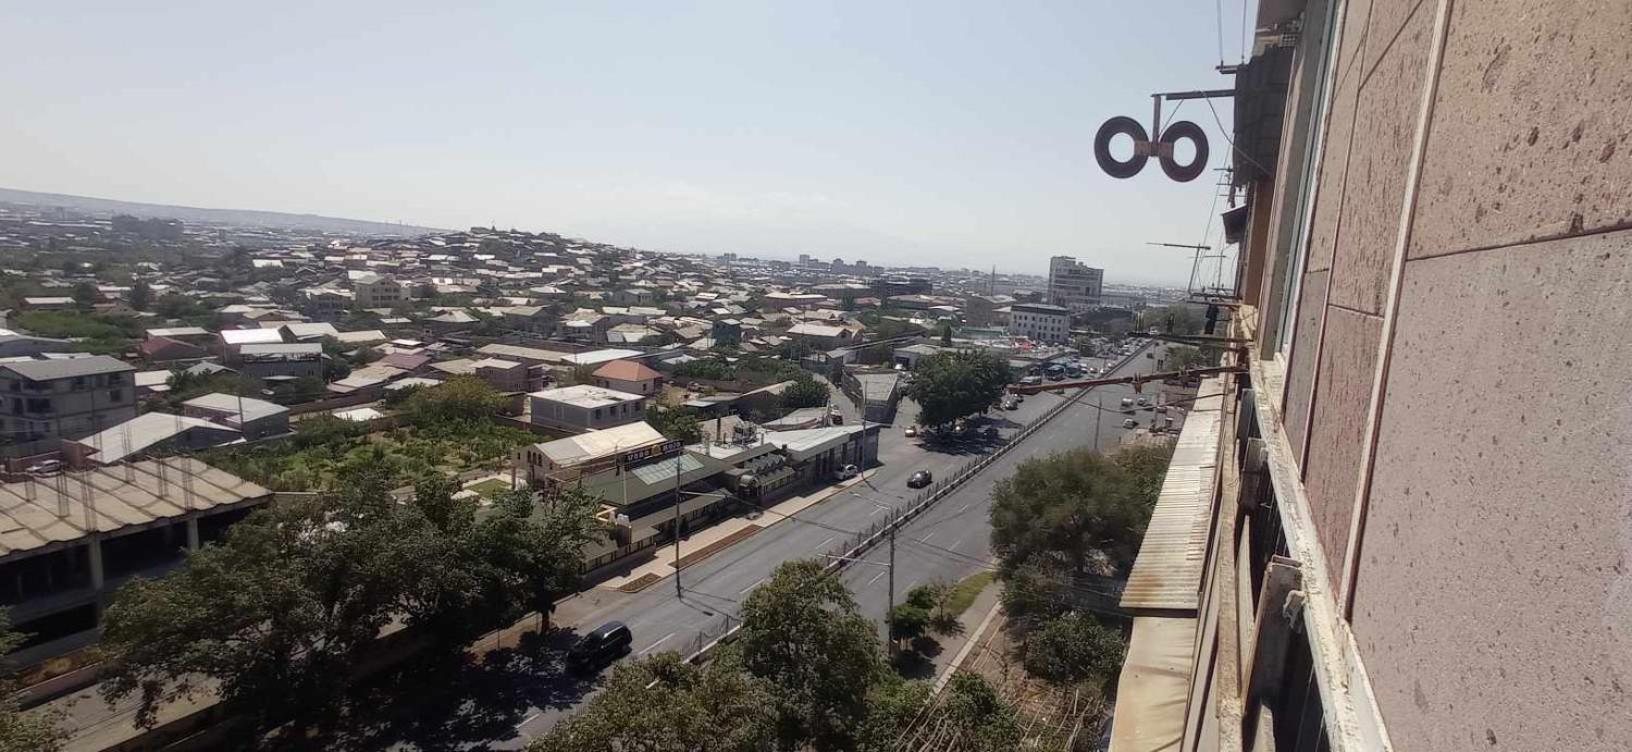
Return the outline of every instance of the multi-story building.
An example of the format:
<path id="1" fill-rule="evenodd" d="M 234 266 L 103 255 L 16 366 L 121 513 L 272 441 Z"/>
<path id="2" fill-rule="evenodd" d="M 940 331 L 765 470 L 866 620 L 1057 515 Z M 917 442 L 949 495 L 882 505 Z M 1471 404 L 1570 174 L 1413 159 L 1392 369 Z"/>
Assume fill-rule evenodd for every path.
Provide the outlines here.
<path id="1" fill-rule="evenodd" d="M 1073 311 L 1079 311 L 1099 306 L 1101 302 L 1103 277 L 1103 269 L 1089 267 L 1070 256 L 1055 256 L 1050 258 L 1047 293 L 1048 302 L 1053 305 L 1061 306 Z"/>
<path id="2" fill-rule="evenodd" d="M 574 432 L 607 428 L 637 421 L 644 420 L 647 397 L 589 385 L 576 385 L 540 391 L 529 394 L 529 418 L 532 423 L 540 426 Z"/>
<path id="3" fill-rule="evenodd" d="M 1210 404 L 1191 413 L 1121 604 L 1136 615 L 1116 703 L 1111 752 L 1279 750 L 1632 750 L 1632 464 L 1632 411 L 1626 398 L 1632 350 L 1623 346 L 1632 317 L 1632 148 L 1626 125 L 1632 118 L 1631 4 L 1623 2 L 1297 0 L 1258 5 L 1256 54 L 1235 74 L 1234 179 L 1245 201 L 1236 302 L 1220 330 L 1245 342 L 1226 362 L 1237 369 L 1201 386 Z"/>
<path id="4" fill-rule="evenodd" d="M 352 280 L 354 296 L 354 307 L 360 309 L 395 308 L 406 302 L 408 293 L 405 285 L 390 276 L 370 272 L 359 275 Z"/>
<path id="5" fill-rule="evenodd" d="M 1071 311 L 1065 307 L 1047 304 L 1029 303 L 1016 303 L 1011 306 L 1007 331 L 1012 336 L 1023 336 L 1039 342 L 1052 343 L 1068 342 L 1070 335 Z"/>
<path id="6" fill-rule="evenodd" d="M 12 447 L 51 438 L 79 438 L 133 418 L 136 414 L 134 367 L 110 356 L 100 355 L 82 358 L 20 361 L 0 364 L 0 394 L 4 399 L 5 409 L 0 412 L 0 427 Z"/>

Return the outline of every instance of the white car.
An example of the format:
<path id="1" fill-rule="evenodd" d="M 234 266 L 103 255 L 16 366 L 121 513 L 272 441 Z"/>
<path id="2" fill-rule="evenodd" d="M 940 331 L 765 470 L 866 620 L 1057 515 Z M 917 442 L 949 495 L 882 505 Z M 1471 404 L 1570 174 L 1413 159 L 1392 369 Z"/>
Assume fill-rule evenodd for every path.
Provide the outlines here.
<path id="1" fill-rule="evenodd" d="M 904 432 L 904 436 L 910 438 L 918 436 L 918 430 L 916 426 L 908 426 Z"/>
<path id="2" fill-rule="evenodd" d="M 1130 429 L 1134 428 L 1138 425 L 1136 420 L 1131 419 L 1125 419 L 1122 424 L 1122 427 L 1126 429 Z"/>
<path id="3" fill-rule="evenodd" d="M 842 481 L 855 477 L 859 474 L 859 468 L 853 464 L 847 464 L 835 471 L 835 480 Z"/>

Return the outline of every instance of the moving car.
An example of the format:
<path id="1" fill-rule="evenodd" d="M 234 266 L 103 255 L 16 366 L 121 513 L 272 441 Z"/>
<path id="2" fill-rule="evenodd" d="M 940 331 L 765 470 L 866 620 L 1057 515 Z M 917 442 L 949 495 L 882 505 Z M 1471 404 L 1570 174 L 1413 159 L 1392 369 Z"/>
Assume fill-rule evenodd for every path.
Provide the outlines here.
<path id="1" fill-rule="evenodd" d="M 632 643 L 632 634 L 628 627 L 620 622 L 613 621 L 602 625 L 578 640 L 568 651 L 566 661 L 568 668 L 576 672 L 590 672 L 597 671 L 630 651 Z"/>
<path id="2" fill-rule="evenodd" d="M 918 470 L 909 479 L 907 483 L 908 487 L 913 488 L 921 488 L 926 486 L 933 482 L 933 476 L 928 470 Z"/>
<path id="3" fill-rule="evenodd" d="M 1147 397 L 1139 397 L 1136 403 L 1140 406 L 1147 406 L 1151 403 Z"/>
<path id="4" fill-rule="evenodd" d="M 909 426 L 904 430 L 904 435 L 909 438 L 916 437 L 918 434 L 918 430 L 916 426 Z"/>
<path id="5" fill-rule="evenodd" d="M 835 471 L 835 479 L 839 481 L 847 480 L 854 477 L 859 474 L 859 468 L 853 464 L 846 464 Z"/>
<path id="6" fill-rule="evenodd" d="M 1122 424 L 1123 428 L 1130 429 L 1135 428 L 1138 424 L 1136 420 L 1129 418 L 1131 419 L 1125 419 Z"/>

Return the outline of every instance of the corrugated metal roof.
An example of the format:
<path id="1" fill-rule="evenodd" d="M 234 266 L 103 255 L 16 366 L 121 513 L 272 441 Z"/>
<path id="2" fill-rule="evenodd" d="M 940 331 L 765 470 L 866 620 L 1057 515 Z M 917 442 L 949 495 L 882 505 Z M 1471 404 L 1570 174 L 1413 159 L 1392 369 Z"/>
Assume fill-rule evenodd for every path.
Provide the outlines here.
<path id="1" fill-rule="evenodd" d="M 1216 452 L 1220 438 L 1220 396 L 1197 400 L 1178 439 L 1164 482 L 1120 603 L 1125 610 L 1196 611 L 1205 554 L 1208 515 L 1217 478 Z M 1198 395 L 1219 395 L 1222 391 L 1221 377 L 1203 379 Z"/>

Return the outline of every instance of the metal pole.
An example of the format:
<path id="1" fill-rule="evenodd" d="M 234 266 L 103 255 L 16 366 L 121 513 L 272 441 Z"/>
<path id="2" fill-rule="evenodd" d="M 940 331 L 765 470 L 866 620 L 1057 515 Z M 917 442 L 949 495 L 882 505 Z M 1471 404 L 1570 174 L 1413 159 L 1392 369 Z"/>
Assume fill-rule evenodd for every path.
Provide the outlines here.
<path id="1" fill-rule="evenodd" d="M 893 612 L 895 589 L 895 554 L 896 528 L 892 525 L 889 535 L 888 590 L 888 600 L 886 614 L 887 636 L 889 647 L 889 655 L 892 660 L 897 656 L 897 644 L 893 632 Z"/>
<path id="2" fill-rule="evenodd" d="M 680 546 L 681 542 L 680 529 L 680 510 L 682 497 L 680 491 L 681 461 L 684 455 L 684 449 L 675 459 L 675 470 L 674 539 L 674 576 L 677 598 L 684 598 L 680 580 Z"/>
<path id="3" fill-rule="evenodd" d="M 1101 427 L 1103 415 L 1102 395 L 1096 395 L 1096 429 L 1094 445 L 1094 450 L 1098 451 L 1101 440 Z"/>

